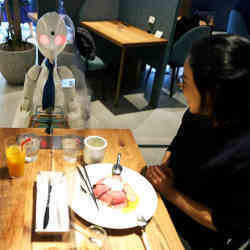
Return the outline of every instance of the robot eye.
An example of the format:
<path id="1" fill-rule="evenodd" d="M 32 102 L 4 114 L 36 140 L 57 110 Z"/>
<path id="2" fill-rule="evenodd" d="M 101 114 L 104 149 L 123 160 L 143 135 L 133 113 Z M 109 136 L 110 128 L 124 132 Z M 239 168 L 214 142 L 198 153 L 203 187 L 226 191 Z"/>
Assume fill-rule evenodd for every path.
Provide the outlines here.
<path id="1" fill-rule="evenodd" d="M 54 36 L 55 34 L 55 32 L 53 31 L 51 31 L 51 35 Z"/>

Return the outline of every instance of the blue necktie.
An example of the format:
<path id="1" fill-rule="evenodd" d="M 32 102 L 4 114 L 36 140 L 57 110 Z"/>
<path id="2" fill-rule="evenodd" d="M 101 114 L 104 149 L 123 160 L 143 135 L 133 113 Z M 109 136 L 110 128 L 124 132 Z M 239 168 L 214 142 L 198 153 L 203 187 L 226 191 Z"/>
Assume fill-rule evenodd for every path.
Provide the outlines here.
<path id="1" fill-rule="evenodd" d="M 45 110 L 49 108 L 54 109 L 55 101 L 55 86 L 54 82 L 53 75 L 54 64 L 51 64 L 47 58 L 45 65 L 47 66 L 48 70 L 48 78 L 44 86 L 43 92 L 42 105 L 43 110 Z"/>

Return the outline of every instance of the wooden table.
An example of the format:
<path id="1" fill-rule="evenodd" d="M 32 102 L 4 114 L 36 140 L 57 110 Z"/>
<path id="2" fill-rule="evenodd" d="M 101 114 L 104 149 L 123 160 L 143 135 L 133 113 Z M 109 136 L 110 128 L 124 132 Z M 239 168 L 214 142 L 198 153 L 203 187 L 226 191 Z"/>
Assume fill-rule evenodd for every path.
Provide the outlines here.
<path id="1" fill-rule="evenodd" d="M 34 208 L 36 195 L 35 186 L 35 179 L 39 171 L 50 170 L 50 149 L 40 150 L 37 161 L 25 165 L 25 173 L 24 177 L 13 179 L 9 179 L 4 154 L 4 149 L 3 140 L 10 135 L 17 135 L 23 133 L 34 133 L 45 136 L 44 129 L 26 129 L 0 128 L 0 138 L 1 142 L 0 149 L 0 237 L 0 243 L 1 249 L 16 250 L 26 250 L 33 249 L 37 250 L 44 249 L 66 249 L 61 237 L 53 235 L 42 236 L 34 232 L 35 216 Z M 145 164 L 144 160 L 130 130 L 124 129 L 96 129 L 84 130 L 62 129 L 54 129 L 54 135 L 76 134 L 81 136 L 94 135 L 98 135 L 104 137 L 108 142 L 108 146 L 105 155 L 104 162 L 110 163 L 114 163 L 118 152 L 122 152 L 121 164 L 132 169 L 140 171 Z M 155 214 L 146 228 L 151 246 L 153 250 L 177 250 L 184 249 L 180 241 L 166 209 L 160 197 L 158 195 L 158 207 Z M 137 228 L 126 230 L 108 230 L 110 246 L 114 250 L 143 250 L 144 247 Z M 65 164 L 62 155 L 62 150 L 54 150 L 54 166 L 56 171 L 71 171 L 75 166 Z M 76 215 L 74 217 L 75 222 L 83 228 L 90 224 Z"/>
<path id="2" fill-rule="evenodd" d="M 104 38 L 118 46 L 121 47 L 121 51 L 120 64 L 117 82 L 116 89 L 116 93 L 114 103 L 116 106 L 118 103 L 120 92 L 121 83 L 123 74 L 124 64 L 126 49 L 130 47 L 153 46 L 161 45 L 167 43 L 167 40 L 162 38 L 157 38 L 157 37 L 131 25 L 126 25 L 121 22 L 117 21 L 84 21 L 80 23 L 84 27 L 90 30 Z"/>

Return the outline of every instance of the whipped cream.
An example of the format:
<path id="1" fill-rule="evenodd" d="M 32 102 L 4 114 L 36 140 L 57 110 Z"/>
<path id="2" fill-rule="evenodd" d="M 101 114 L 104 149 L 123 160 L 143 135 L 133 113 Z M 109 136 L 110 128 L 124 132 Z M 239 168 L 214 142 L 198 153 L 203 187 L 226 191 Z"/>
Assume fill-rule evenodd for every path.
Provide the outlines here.
<path id="1" fill-rule="evenodd" d="M 112 189 L 110 190 L 117 191 L 122 191 L 123 189 L 123 183 L 121 181 L 114 179 L 110 178 L 106 178 L 103 182 L 103 184 L 104 184 L 110 187 Z"/>

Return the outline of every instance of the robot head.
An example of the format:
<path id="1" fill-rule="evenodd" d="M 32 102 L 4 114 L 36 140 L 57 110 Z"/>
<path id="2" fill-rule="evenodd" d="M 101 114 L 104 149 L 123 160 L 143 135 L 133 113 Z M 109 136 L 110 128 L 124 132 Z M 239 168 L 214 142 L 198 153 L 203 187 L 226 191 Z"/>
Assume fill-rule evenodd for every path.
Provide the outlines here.
<path id="1" fill-rule="evenodd" d="M 37 36 L 37 41 L 38 47 L 41 53 L 47 58 L 53 61 L 54 61 L 57 56 L 62 52 L 66 45 L 67 41 L 67 30 L 63 17 L 59 15 L 55 12 L 49 12 L 42 16 L 38 21 L 36 30 Z"/>

